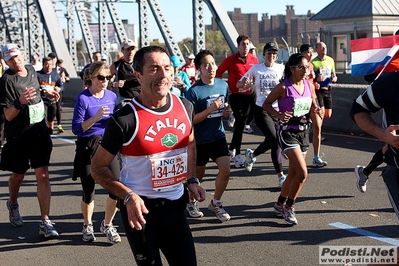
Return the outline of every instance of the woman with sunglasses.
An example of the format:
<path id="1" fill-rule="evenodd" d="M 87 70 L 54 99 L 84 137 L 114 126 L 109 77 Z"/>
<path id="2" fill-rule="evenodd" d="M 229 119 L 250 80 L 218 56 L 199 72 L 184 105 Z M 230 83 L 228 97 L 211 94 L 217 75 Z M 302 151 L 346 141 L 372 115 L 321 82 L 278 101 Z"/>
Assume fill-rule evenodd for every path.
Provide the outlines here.
<path id="1" fill-rule="evenodd" d="M 117 98 L 115 93 L 107 89 L 109 80 L 111 79 L 110 70 L 105 62 L 101 61 L 97 62 L 93 62 L 89 68 L 85 71 L 83 79 L 86 89 L 81 92 L 77 98 L 75 104 L 72 122 L 72 132 L 77 135 L 76 148 L 76 153 L 74 163 L 74 180 L 80 176 L 83 192 L 81 207 L 84 223 L 82 231 L 83 235 L 82 240 L 86 242 L 90 242 L 96 239 L 93 228 L 92 217 L 94 209 L 95 182 L 90 173 L 91 159 L 100 144 L 105 128 L 107 122 L 115 107 Z M 116 197 L 109 193 L 105 206 L 105 219 L 101 222 L 100 231 L 106 234 L 108 243 L 112 244 L 122 241 L 112 222 L 116 212 Z M 117 176 L 119 176 L 119 164 L 116 158 L 110 165 L 111 171 Z"/>
<path id="2" fill-rule="evenodd" d="M 246 87 L 254 82 L 256 89 L 256 99 L 254 111 L 254 119 L 258 128 L 261 130 L 265 137 L 264 141 L 253 151 L 251 149 L 247 149 L 245 153 L 246 158 L 244 164 L 247 171 L 251 172 L 257 156 L 271 149 L 271 157 L 278 179 L 278 186 L 280 189 L 286 177 L 283 173 L 281 158 L 281 149 L 276 137 L 276 128 L 277 118 L 267 113 L 262 107 L 265 100 L 274 88 L 280 81 L 283 75 L 284 65 L 276 63 L 278 52 L 278 48 L 274 42 L 269 42 L 263 48 L 264 63 L 258 64 L 251 67 L 237 83 L 238 89 Z M 276 103 L 273 107 L 277 107 Z"/>
<path id="3" fill-rule="evenodd" d="M 309 117 L 311 110 L 319 114 L 321 109 L 316 106 L 316 98 L 313 84 L 306 79 L 306 75 L 308 70 L 308 61 L 304 55 L 298 53 L 290 56 L 284 70 L 285 79 L 276 86 L 264 102 L 263 107 L 270 114 L 278 118 L 279 124 L 278 137 L 283 149 L 289 160 L 288 175 L 283 185 L 277 201 L 274 206 L 275 212 L 279 215 L 283 215 L 286 223 L 292 225 L 297 224 L 294 208 L 295 201 L 298 196 L 307 177 L 307 166 L 305 160 L 306 154 L 309 148 L 309 130 L 310 126 Z M 277 101 L 278 109 L 273 106 Z"/>

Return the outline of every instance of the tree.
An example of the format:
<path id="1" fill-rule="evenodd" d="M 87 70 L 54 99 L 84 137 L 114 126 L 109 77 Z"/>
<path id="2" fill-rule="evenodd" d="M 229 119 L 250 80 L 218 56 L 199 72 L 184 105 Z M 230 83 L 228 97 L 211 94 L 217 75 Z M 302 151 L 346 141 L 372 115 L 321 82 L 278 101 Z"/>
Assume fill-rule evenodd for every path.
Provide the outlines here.
<path id="1" fill-rule="evenodd" d="M 206 45 L 206 49 L 211 51 L 216 55 L 232 54 L 231 53 L 231 51 L 221 31 L 219 30 L 214 31 L 212 30 L 207 30 L 205 33 Z"/>

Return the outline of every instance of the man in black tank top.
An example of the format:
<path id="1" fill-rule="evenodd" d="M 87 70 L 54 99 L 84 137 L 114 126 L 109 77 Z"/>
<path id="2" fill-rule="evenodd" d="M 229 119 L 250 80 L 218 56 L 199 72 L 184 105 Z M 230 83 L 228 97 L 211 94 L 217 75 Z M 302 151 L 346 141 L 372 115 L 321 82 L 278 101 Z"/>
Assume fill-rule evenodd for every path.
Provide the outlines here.
<path id="1" fill-rule="evenodd" d="M 126 98 L 131 99 L 139 95 L 141 90 L 140 85 L 136 78 L 134 74 L 133 63 L 133 59 L 135 54 L 137 50 L 137 46 L 135 42 L 130 39 L 126 39 L 121 45 L 121 53 L 123 54 L 122 58 L 115 62 L 110 66 L 111 74 L 114 78 L 114 82 L 111 83 L 111 87 L 118 90 L 119 96 L 122 98 Z"/>

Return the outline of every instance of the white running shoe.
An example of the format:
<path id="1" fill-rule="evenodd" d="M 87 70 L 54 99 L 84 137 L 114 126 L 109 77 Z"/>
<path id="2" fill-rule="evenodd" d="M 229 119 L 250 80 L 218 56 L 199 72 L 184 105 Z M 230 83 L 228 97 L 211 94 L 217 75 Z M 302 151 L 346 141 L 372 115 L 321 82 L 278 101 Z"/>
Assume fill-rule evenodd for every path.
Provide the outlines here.
<path id="1" fill-rule="evenodd" d="M 220 202 L 215 206 L 214 204 L 213 206 L 212 199 L 208 206 L 208 209 L 215 214 L 216 217 L 222 222 L 224 222 L 230 220 L 231 217 L 230 216 L 224 209 L 222 205 L 222 202 Z"/>
<path id="2" fill-rule="evenodd" d="M 357 177 L 357 181 L 356 184 L 359 191 L 363 193 L 366 192 L 367 184 L 369 178 L 363 173 L 364 167 L 365 166 L 357 165 L 355 168 L 355 173 Z"/>
<path id="3" fill-rule="evenodd" d="M 234 148 L 233 150 L 229 150 L 230 160 L 230 162 L 234 162 L 234 159 L 236 155 L 236 151 Z"/>
<path id="4" fill-rule="evenodd" d="M 235 118 L 232 112 L 229 116 L 228 121 L 228 126 L 230 127 L 234 127 L 235 122 Z"/>
<path id="5" fill-rule="evenodd" d="M 287 224 L 294 225 L 298 224 L 297 217 L 296 219 L 295 211 L 293 206 L 289 207 L 285 205 L 283 207 L 283 216 Z"/>
<path id="6" fill-rule="evenodd" d="M 240 168 L 244 167 L 244 162 L 241 156 L 241 154 L 239 154 L 235 156 L 234 159 L 234 163 L 236 168 Z"/>
<path id="7" fill-rule="evenodd" d="M 113 244 L 121 242 L 121 238 L 117 231 L 116 227 L 112 225 L 109 226 L 105 225 L 105 221 L 103 220 L 100 226 L 100 231 L 107 236 L 107 239 L 108 243 Z"/>
<path id="8" fill-rule="evenodd" d="M 82 240 L 85 242 L 91 242 L 96 240 L 96 238 L 94 234 L 94 230 L 92 225 L 83 225 L 82 231 L 83 237 L 82 235 Z"/>
<path id="9" fill-rule="evenodd" d="M 250 125 L 245 125 L 243 132 L 246 133 L 250 134 L 254 132 L 254 131 Z"/>
<path id="10" fill-rule="evenodd" d="M 256 157 L 253 157 L 253 151 L 251 149 L 247 149 L 245 153 L 246 160 L 245 158 L 244 166 L 248 172 L 251 172 L 253 166 L 256 161 Z"/>
<path id="11" fill-rule="evenodd" d="M 317 167 L 320 168 L 326 166 L 327 166 L 327 162 L 322 160 L 320 157 L 316 159 L 315 157 L 313 160 L 313 167 Z"/>
<path id="12" fill-rule="evenodd" d="M 283 184 L 286 179 L 286 177 L 287 176 L 283 175 L 279 177 L 278 180 L 278 187 L 281 188 L 282 188 Z"/>
<path id="13" fill-rule="evenodd" d="M 204 214 L 203 213 L 199 208 L 197 202 L 198 201 L 192 201 L 190 200 L 188 204 L 187 202 L 186 209 L 190 217 L 194 218 L 198 218 L 203 217 Z"/>

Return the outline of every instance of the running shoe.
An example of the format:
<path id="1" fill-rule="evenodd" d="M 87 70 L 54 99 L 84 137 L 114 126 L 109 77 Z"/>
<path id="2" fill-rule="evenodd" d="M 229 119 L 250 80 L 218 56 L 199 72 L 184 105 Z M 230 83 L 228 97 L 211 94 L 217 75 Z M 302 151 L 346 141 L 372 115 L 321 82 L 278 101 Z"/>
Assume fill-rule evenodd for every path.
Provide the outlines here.
<path id="1" fill-rule="evenodd" d="M 59 125 L 57 126 L 58 130 L 58 133 L 63 133 L 64 131 L 63 127 L 61 126 L 63 125 Z"/>
<path id="2" fill-rule="evenodd" d="M 277 201 L 274 205 L 274 212 L 275 212 L 277 216 L 283 216 L 283 210 L 284 204 L 279 205 Z"/>
<path id="3" fill-rule="evenodd" d="M 59 236 L 58 232 L 56 231 L 54 227 L 53 228 L 54 223 L 52 223 L 50 219 L 43 219 L 39 226 L 39 235 L 43 235 L 46 238 L 51 237 L 55 237 Z"/>
<path id="4" fill-rule="evenodd" d="M 245 157 L 246 157 L 244 164 L 244 166 L 248 172 L 251 172 L 253 166 L 256 161 L 256 157 L 252 157 L 253 155 L 253 151 L 251 149 L 247 149 L 245 153 Z"/>
<path id="5" fill-rule="evenodd" d="M 244 162 L 241 156 L 241 154 L 239 154 L 235 156 L 234 159 L 235 167 L 238 168 L 242 168 L 244 166 Z"/>
<path id="6" fill-rule="evenodd" d="M 233 150 L 229 150 L 230 160 L 230 162 L 234 162 L 234 158 L 236 154 L 236 150 L 234 148 Z"/>
<path id="7" fill-rule="evenodd" d="M 96 238 L 94 234 L 94 230 L 92 225 L 83 225 L 82 234 L 83 232 L 82 240 L 85 242 L 91 242 L 96 240 Z"/>
<path id="8" fill-rule="evenodd" d="M 359 191 L 363 193 L 366 192 L 367 184 L 369 177 L 364 174 L 363 169 L 364 171 L 364 166 L 358 165 L 355 168 L 355 173 L 357 177 L 357 180 L 356 184 Z"/>
<path id="9" fill-rule="evenodd" d="M 295 211 L 293 206 L 289 207 L 286 206 L 288 205 L 284 205 L 283 208 L 283 215 L 286 223 L 291 225 L 295 225 L 298 224 L 295 214 Z"/>
<path id="10" fill-rule="evenodd" d="M 108 243 L 113 244 L 121 242 L 121 238 L 117 231 L 116 227 L 112 226 L 114 225 L 108 226 L 105 225 L 105 221 L 103 220 L 100 227 L 100 231 L 106 235 Z"/>
<path id="11" fill-rule="evenodd" d="M 203 213 L 199 208 L 197 202 L 198 201 L 192 201 L 190 200 L 188 204 L 187 202 L 186 209 L 190 217 L 194 218 L 198 218 L 203 217 L 204 214 Z"/>
<path id="12" fill-rule="evenodd" d="M 250 125 L 245 125 L 243 132 L 246 133 L 250 134 L 254 132 L 254 131 Z"/>
<path id="13" fill-rule="evenodd" d="M 212 199 L 208 206 L 208 209 L 215 214 L 218 219 L 222 222 L 225 222 L 231 219 L 230 215 L 224 210 L 221 200 L 216 206 L 214 204 L 213 206 Z"/>
<path id="14" fill-rule="evenodd" d="M 19 212 L 19 205 L 17 204 L 16 206 L 12 206 L 10 200 L 7 200 L 6 203 L 7 207 L 9 211 L 9 219 L 11 224 L 15 227 L 21 227 L 23 224 L 23 220 Z"/>
<path id="15" fill-rule="evenodd" d="M 285 183 L 286 177 L 287 176 L 283 175 L 279 177 L 278 180 L 278 187 L 281 188 L 282 188 L 284 181 Z"/>
<path id="16" fill-rule="evenodd" d="M 235 122 L 235 118 L 232 112 L 229 116 L 228 121 L 228 126 L 230 127 L 234 127 Z"/>
<path id="17" fill-rule="evenodd" d="M 326 166 L 327 166 L 327 162 L 322 160 L 320 157 L 318 158 L 313 158 L 313 167 L 317 167 L 320 168 Z"/>

